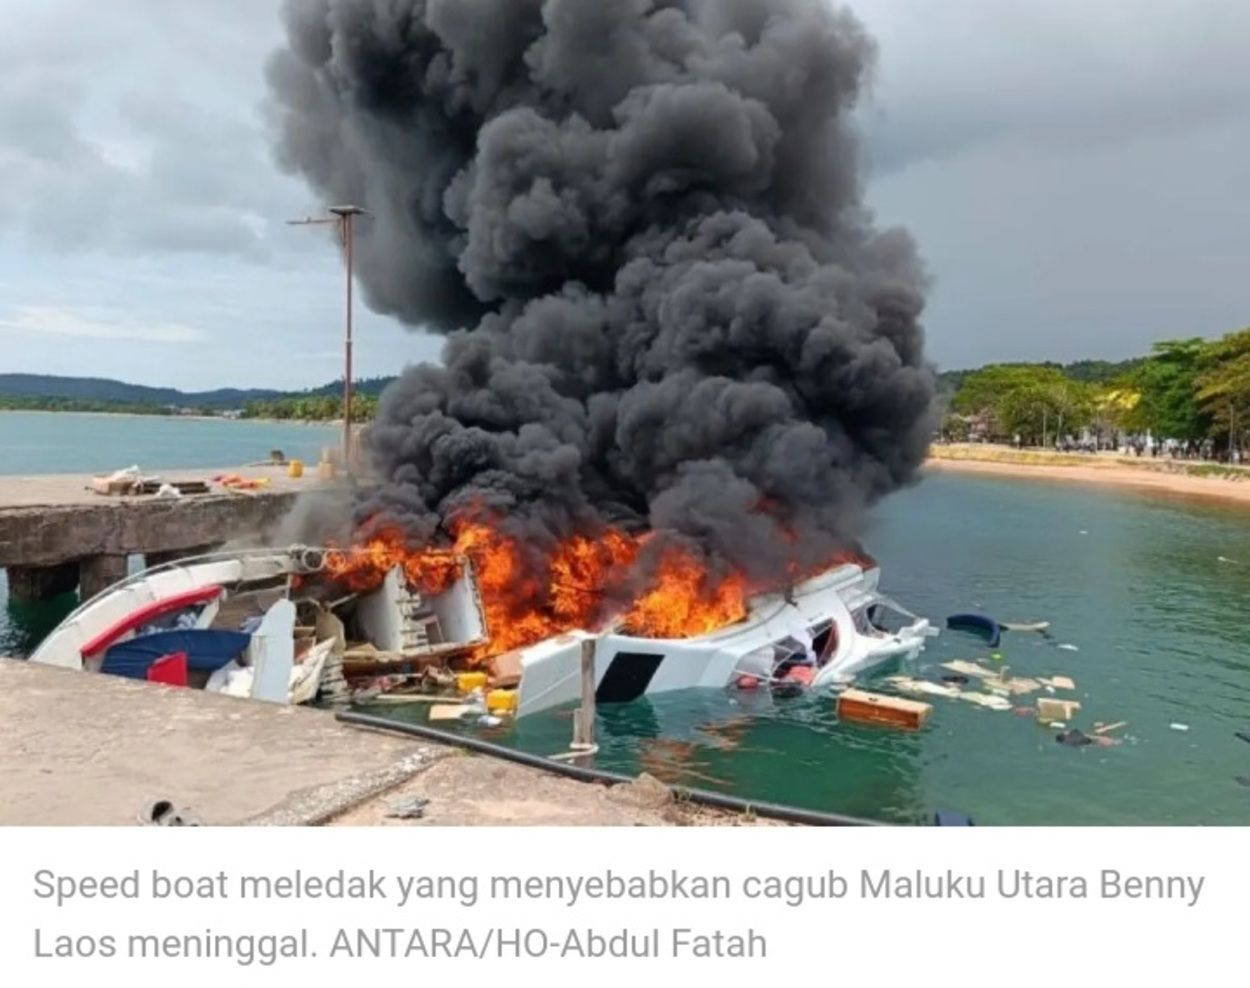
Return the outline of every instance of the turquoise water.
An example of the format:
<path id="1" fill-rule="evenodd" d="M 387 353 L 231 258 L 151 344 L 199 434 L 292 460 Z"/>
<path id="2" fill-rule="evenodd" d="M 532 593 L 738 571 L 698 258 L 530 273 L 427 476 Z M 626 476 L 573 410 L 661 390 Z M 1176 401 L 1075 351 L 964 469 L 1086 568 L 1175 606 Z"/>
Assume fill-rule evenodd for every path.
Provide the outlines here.
<path id="1" fill-rule="evenodd" d="M 92 415 L 34 412 L 0 412 L 0 475 L 64 473 L 106 473 L 135 464 L 146 470 L 236 466 L 267 458 L 271 450 L 280 449 L 289 457 L 317 461 L 321 448 L 338 442 L 338 430 L 318 425 L 151 416 Z"/>
<path id="2" fill-rule="evenodd" d="M 1026 718 L 937 697 L 928 728 L 916 734 L 839 724 L 827 696 L 775 701 L 767 695 L 693 691 L 601 710 L 599 766 L 631 773 L 646 770 L 669 781 L 821 809 L 901 822 L 925 822 L 939 806 L 969 813 L 981 824 L 1250 824 L 1250 790 L 1234 780 L 1250 776 L 1250 745 L 1233 735 L 1250 727 L 1250 635 L 1245 624 L 1250 590 L 1250 510 L 1105 489 L 939 474 L 890 499 L 876 513 L 865 543 L 882 563 L 884 587 L 906 606 L 939 622 L 948 614 L 979 609 L 1005 621 L 1050 620 L 1050 634 L 1007 633 L 1001 650 L 1014 675 L 1070 675 L 1084 708 L 1072 725 L 1091 732 L 1094 721 L 1128 721 L 1118 747 L 1074 749 L 1055 743 L 1054 732 Z M 215 466 L 264 456 L 272 446 L 306 457 L 333 440 L 325 430 L 296 426 L 33 416 L 25 429 L 0 414 L 0 443 L 10 472 L 98 469 L 129 463 Z M 0 652 L 25 651 L 73 605 L 72 597 L 33 608 L 9 604 L 0 611 Z M 566 749 L 572 731 L 567 708 L 488 732 L 493 739 L 544 754 Z M 984 644 L 965 634 L 945 631 L 907 671 L 936 680 L 948 659 L 989 659 Z M 16 456 L 37 428 L 64 454 L 33 450 Z M 118 444 L 82 450 L 79 426 L 84 418 L 95 439 Z"/>
<path id="3" fill-rule="evenodd" d="M 1119 747 L 1074 749 L 1055 743 L 1056 732 L 1027 718 L 938 697 L 927 729 L 915 734 L 838 723 L 827 696 L 778 701 L 763 695 L 698 690 L 601 710 L 599 767 L 634 773 L 645 769 L 666 780 L 769 800 L 897 822 L 926 822 L 936 808 L 958 809 L 982 824 L 1250 824 L 1250 790 L 1234 780 L 1250 774 L 1250 745 L 1233 735 L 1250 727 L 1250 644 L 1245 620 L 1250 592 L 1250 512 L 1094 489 L 941 474 L 890 500 L 878 513 L 866 543 L 883 565 L 883 583 L 905 606 L 934 619 L 976 608 L 1006 621 L 1050 620 L 1050 634 L 1006 633 L 1001 651 L 1014 675 L 1070 675 L 1084 708 L 1071 724 L 1091 733 L 1094 722 L 1127 721 Z M 567 708 L 489 732 L 493 739 L 545 754 L 565 749 L 572 733 Z M 990 659 L 983 643 L 965 634 L 945 631 L 907 671 L 936 680 L 949 659 Z"/>

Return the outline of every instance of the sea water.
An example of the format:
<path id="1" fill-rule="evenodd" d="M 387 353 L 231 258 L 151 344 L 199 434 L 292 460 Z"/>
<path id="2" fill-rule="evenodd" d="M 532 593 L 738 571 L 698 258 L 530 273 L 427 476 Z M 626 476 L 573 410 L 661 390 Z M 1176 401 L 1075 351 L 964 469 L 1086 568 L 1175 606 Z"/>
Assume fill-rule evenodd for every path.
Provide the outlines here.
<path id="1" fill-rule="evenodd" d="M 339 432 L 328 425 L 187 417 L 33 412 L 0 412 L 0 475 L 31 475 L 61 473 L 108 473 L 137 464 L 144 470 L 235 467 L 267 458 L 272 450 L 282 450 L 288 457 L 316 462 L 321 448 L 335 444 Z"/>
<path id="2" fill-rule="evenodd" d="M 897 822 L 929 823 L 936 808 L 962 811 L 982 824 L 1250 824 L 1250 789 L 1235 780 L 1250 777 L 1250 745 L 1233 735 L 1250 729 L 1250 509 L 1114 489 L 942 473 L 888 499 L 875 511 L 865 542 L 882 564 L 883 588 L 907 607 L 941 625 L 949 614 L 976 610 L 1008 622 L 1050 621 L 1048 633 L 1006 632 L 999 652 L 1014 676 L 1070 676 L 1083 709 L 1071 725 L 1091 734 L 1094 723 L 1126 721 L 1118 747 L 1067 748 L 1034 719 L 934 696 L 930 724 L 918 733 L 838 723 L 828 695 L 776 700 L 767 694 L 695 689 L 626 705 L 600 707 L 598 768 L 651 773 L 666 781 L 817 809 Z M 564 751 L 571 737 L 571 708 L 563 708 L 482 732 L 492 740 L 540 753 Z M 231 439 L 203 465 L 243 461 L 275 444 L 296 455 L 301 426 L 258 428 L 209 422 Z M 73 598 L 34 606 L 9 605 L 0 615 L 0 650 L 27 650 L 73 603 Z M 905 672 L 937 681 L 944 661 L 971 658 L 996 665 L 983 641 L 962 632 L 944 631 Z M 73 453 L 41 460 L 37 470 L 81 469 L 92 456 L 63 435 L 57 441 Z M 125 460 L 158 463 L 139 440 L 156 424 L 132 419 L 130 455 L 105 457 L 101 467 Z M 420 717 L 415 709 L 385 708 L 385 717 Z M 200 423 L 161 422 L 177 434 Z M 1038 693 L 1017 702 L 1032 706 Z"/>
<path id="3" fill-rule="evenodd" d="M 1092 734 L 1094 722 L 1127 722 L 1115 747 L 1072 748 L 1055 742 L 1059 730 L 1038 724 L 1036 719 L 934 696 L 930 724 L 920 732 L 838 723 L 829 695 L 780 700 L 763 693 L 694 689 L 599 710 L 597 767 L 629 773 L 649 772 L 667 782 L 890 822 L 929 823 L 936 809 L 960 810 L 981 824 L 1250 824 L 1250 789 L 1235 780 L 1250 776 L 1250 745 L 1233 735 L 1250 727 L 1250 510 L 1109 489 L 942 474 L 891 498 L 876 511 L 865 543 L 881 563 L 883 588 L 903 605 L 941 625 L 949 614 L 977 610 L 1008 622 L 1050 621 L 1048 632 L 1005 632 L 997 661 L 975 635 L 944 630 L 904 672 L 939 682 L 943 663 L 957 658 L 1010 667 L 1012 676 L 1070 676 L 1083 709 L 1070 725 Z M 565 750 L 571 737 L 571 709 L 563 708 L 484 732 L 489 739 L 542 754 Z M 411 708 L 370 709 L 396 719 L 422 715 Z M 1031 707 L 1042 692 L 1015 701 Z"/>

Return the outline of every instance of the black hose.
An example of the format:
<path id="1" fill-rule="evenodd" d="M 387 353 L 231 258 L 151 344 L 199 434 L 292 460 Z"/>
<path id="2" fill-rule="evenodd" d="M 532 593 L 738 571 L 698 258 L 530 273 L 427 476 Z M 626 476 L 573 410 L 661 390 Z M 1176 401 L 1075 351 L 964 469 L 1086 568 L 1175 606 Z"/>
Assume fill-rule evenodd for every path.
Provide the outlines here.
<path id="1" fill-rule="evenodd" d="M 335 719 L 345 724 L 400 733 L 489 755 L 584 782 L 618 785 L 636 781 L 632 777 L 619 773 L 579 766 L 528 753 L 477 738 L 465 736 L 422 725 L 403 723 L 372 715 L 348 711 L 338 713 Z M 710 791 L 677 786 L 669 788 L 675 798 L 701 805 L 807 826 L 885 826 L 882 822 L 811 810 L 774 803 L 753 801 Z"/>

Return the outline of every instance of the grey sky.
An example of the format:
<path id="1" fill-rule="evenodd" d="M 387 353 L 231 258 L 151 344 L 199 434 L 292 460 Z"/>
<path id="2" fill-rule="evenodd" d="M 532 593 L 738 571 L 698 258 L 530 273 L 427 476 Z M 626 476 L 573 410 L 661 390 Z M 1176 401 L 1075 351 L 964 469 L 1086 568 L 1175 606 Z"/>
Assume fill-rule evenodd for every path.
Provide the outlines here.
<path id="1" fill-rule="evenodd" d="M 881 62 L 873 102 L 863 113 L 872 168 L 868 199 L 883 219 L 912 228 L 936 280 L 927 322 L 930 354 L 945 367 L 997 359 L 1131 355 L 1163 335 L 1216 334 L 1250 323 L 1250 72 L 1250 5 L 1241 0 L 1098 0 L 870 0 L 853 5 L 881 42 Z M 333 245 L 315 230 L 287 227 L 283 220 L 317 209 L 308 191 L 273 167 L 261 115 L 263 58 L 280 41 L 276 0 L 0 0 L 0 282 L 0 371 L 90 374 L 192 388 L 237 385 L 300 387 L 332 379 L 341 367 L 341 269 Z M 360 324 L 360 373 L 381 375 L 437 353 L 437 341 L 366 313 Z"/>

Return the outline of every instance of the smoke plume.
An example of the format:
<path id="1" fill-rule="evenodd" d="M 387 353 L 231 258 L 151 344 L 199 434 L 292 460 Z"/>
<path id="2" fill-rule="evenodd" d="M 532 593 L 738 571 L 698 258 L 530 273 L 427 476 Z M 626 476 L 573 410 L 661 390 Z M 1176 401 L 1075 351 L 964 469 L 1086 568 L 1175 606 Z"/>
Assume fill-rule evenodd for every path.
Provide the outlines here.
<path id="1" fill-rule="evenodd" d="M 866 506 L 913 479 L 931 434 L 932 376 L 922 353 L 923 270 L 906 232 L 877 230 L 863 204 L 858 148 L 850 116 L 873 66 L 874 46 L 857 19 L 818 0 L 298 0 L 284 10 L 289 42 L 268 65 L 280 159 L 329 202 L 350 201 L 370 210 L 357 251 L 368 304 L 415 327 L 447 333 L 442 365 L 410 367 L 384 397 L 368 442 L 381 484 L 360 510 L 400 521 L 414 542 L 437 541 L 458 512 L 488 506 L 539 556 L 556 540 L 609 524 L 639 525 L 691 541 L 713 559 L 764 577 L 822 559 L 854 540 Z"/>

